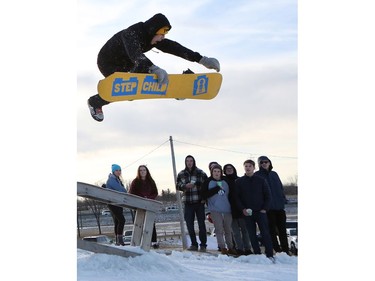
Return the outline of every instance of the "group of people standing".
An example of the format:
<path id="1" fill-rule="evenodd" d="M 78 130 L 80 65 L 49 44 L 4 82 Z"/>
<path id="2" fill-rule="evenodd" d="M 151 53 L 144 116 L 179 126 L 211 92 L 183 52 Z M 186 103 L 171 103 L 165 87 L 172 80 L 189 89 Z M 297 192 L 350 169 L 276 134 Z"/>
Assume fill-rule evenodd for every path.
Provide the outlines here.
<path id="1" fill-rule="evenodd" d="M 286 218 L 285 207 L 286 199 L 281 181 L 277 173 L 273 169 L 271 160 L 265 156 L 258 157 L 259 170 L 255 172 L 255 162 L 249 159 L 243 162 L 244 176 L 238 176 L 236 168 L 230 163 L 223 166 L 216 162 L 209 163 L 210 176 L 208 176 L 202 169 L 198 168 L 194 157 L 189 155 L 185 157 L 185 168 L 178 173 L 176 181 L 176 189 L 183 192 L 184 216 L 191 244 L 188 250 L 195 251 L 206 251 L 207 246 L 206 213 L 207 208 L 210 218 L 214 225 L 218 248 L 222 254 L 244 255 L 255 254 L 262 254 L 257 235 L 257 228 L 259 229 L 265 249 L 266 257 L 273 258 L 274 252 L 284 252 L 289 254 L 289 250 L 286 231 Z M 118 191 L 137 195 L 144 198 L 155 199 L 158 195 L 158 190 L 155 182 L 147 166 L 139 165 L 136 178 L 131 182 L 128 192 L 121 181 L 121 167 L 116 164 L 112 164 L 112 171 L 107 180 L 106 187 Z M 109 204 L 108 207 L 111 212 L 114 222 L 114 230 L 116 238 L 116 245 L 124 245 L 123 232 L 125 221 L 122 207 Z M 152 245 L 154 249 L 158 247 L 156 231 L 154 223 L 152 238 Z M 197 218 L 199 245 L 194 226 L 195 219 Z"/>
<path id="2" fill-rule="evenodd" d="M 224 254 L 231 254 L 236 255 L 261 254 L 257 233 L 258 227 L 262 237 L 266 256 L 273 259 L 274 252 L 284 252 L 289 254 L 289 250 L 286 231 L 286 218 L 285 207 L 286 199 L 281 181 L 277 173 L 273 169 L 271 160 L 265 156 L 258 157 L 259 170 L 255 172 L 255 161 L 248 159 L 243 164 L 245 174 L 241 177 L 237 175 L 236 168 L 231 164 L 226 164 L 223 169 L 216 161 L 209 164 L 210 176 L 206 175 L 203 171 L 197 167 L 193 156 L 189 155 L 185 157 L 185 169 L 180 172 L 177 177 L 177 189 L 183 192 L 184 211 L 185 219 L 191 242 L 190 251 L 206 251 L 207 243 L 207 233 L 205 223 L 205 207 L 207 206 L 210 217 L 214 225 L 219 250 Z M 195 234 L 194 225 L 195 215 L 197 219 L 199 231 L 199 246 Z"/>

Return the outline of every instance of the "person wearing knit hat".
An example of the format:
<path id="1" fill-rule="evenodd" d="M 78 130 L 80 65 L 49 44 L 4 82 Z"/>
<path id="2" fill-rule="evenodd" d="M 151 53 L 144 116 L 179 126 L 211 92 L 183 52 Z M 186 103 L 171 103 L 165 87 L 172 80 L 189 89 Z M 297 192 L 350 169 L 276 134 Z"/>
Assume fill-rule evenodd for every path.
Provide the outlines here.
<path id="1" fill-rule="evenodd" d="M 282 183 L 277 172 L 273 171 L 272 161 L 266 156 L 260 156 L 258 159 L 259 170 L 255 172 L 255 174 L 265 179 L 269 185 L 272 196 L 271 204 L 267 214 L 269 225 L 270 234 L 272 239 L 273 249 L 277 252 L 284 252 L 290 255 L 286 229 L 286 220 L 285 203 L 287 202 Z"/>
<path id="2" fill-rule="evenodd" d="M 157 13 L 145 22 L 139 22 L 128 27 L 118 32 L 110 38 L 100 50 L 97 59 L 98 68 L 103 75 L 107 77 L 115 72 L 148 73 L 156 74 L 159 84 L 164 84 L 168 82 L 168 73 L 163 69 L 157 66 L 148 58 L 143 54 L 149 51 L 154 47 L 163 52 L 171 54 L 192 62 L 196 62 L 204 66 L 209 69 L 215 69 L 218 73 L 220 70 L 220 64 L 218 60 L 214 58 L 203 56 L 199 53 L 191 50 L 174 41 L 165 38 L 166 34 L 170 31 L 172 27 L 166 16 L 160 13 Z M 100 123 L 104 118 L 102 106 L 109 104 L 97 94 L 90 97 L 87 102 L 92 118 Z"/>
<path id="3" fill-rule="evenodd" d="M 232 223 L 231 206 L 229 200 L 230 193 L 229 184 L 223 176 L 222 167 L 218 164 L 213 164 L 210 171 L 211 175 L 205 181 L 202 186 L 202 196 L 207 202 L 207 207 L 211 214 L 211 217 L 213 221 L 218 246 L 222 254 L 236 255 L 237 253 L 234 246 L 232 234 Z"/>
<path id="4" fill-rule="evenodd" d="M 212 166 L 215 165 L 219 165 L 219 163 L 215 161 L 213 161 L 209 163 L 208 167 L 210 172 L 211 172 Z"/>
<path id="5" fill-rule="evenodd" d="M 121 171 L 121 167 L 120 166 L 116 164 L 112 164 L 112 173 L 114 173 L 116 171 Z"/>
<path id="6" fill-rule="evenodd" d="M 125 218 L 123 214 L 123 208 L 119 206 L 108 204 L 107 206 L 111 213 L 114 223 L 114 232 L 116 240 L 115 245 L 125 246 L 123 239 L 123 232 L 125 224 Z M 111 169 L 112 173 L 109 174 L 106 184 L 106 188 L 120 192 L 127 193 L 127 191 L 124 186 L 121 179 L 121 167 L 117 164 L 112 164 Z"/>

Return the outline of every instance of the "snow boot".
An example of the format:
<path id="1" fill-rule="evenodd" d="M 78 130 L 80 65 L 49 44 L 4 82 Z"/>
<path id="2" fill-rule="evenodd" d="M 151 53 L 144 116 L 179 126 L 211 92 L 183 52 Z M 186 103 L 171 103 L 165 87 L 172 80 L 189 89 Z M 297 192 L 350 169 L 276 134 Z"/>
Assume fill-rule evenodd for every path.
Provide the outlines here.
<path id="1" fill-rule="evenodd" d="M 116 242 L 117 240 L 116 245 L 126 246 L 125 245 L 125 244 L 123 240 L 123 235 L 116 235 Z"/>

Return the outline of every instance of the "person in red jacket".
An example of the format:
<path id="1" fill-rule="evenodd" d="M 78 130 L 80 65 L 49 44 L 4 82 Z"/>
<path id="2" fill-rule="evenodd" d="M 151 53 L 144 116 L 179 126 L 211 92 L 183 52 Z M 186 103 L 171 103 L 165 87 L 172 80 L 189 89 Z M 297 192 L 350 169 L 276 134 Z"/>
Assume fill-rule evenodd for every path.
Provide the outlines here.
<path id="1" fill-rule="evenodd" d="M 145 198 L 151 199 L 155 200 L 158 195 L 158 190 L 155 182 L 152 177 L 148 168 L 144 165 L 140 165 L 138 168 L 137 174 L 136 178 L 132 181 L 130 186 L 129 193 L 132 194 Z M 158 248 L 156 228 L 154 222 L 152 237 L 151 241 L 154 248 Z"/>
<path id="2" fill-rule="evenodd" d="M 183 46 L 177 42 L 165 38 L 165 35 L 173 28 L 164 14 L 158 13 L 146 21 L 136 23 L 125 29 L 118 32 L 109 39 L 101 49 L 97 58 L 97 64 L 100 71 L 106 78 L 115 72 L 150 73 L 157 75 L 159 84 L 163 84 L 168 82 L 168 75 L 165 70 L 157 66 L 143 54 L 154 48 L 154 47 L 163 52 L 171 54 L 193 62 L 201 64 L 209 69 L 215 69 L 218 73 L 220 70 L 220 64 L 217 59 L 206 57 Z M 110 103 L 104 100 L 97 94 L 88 98 L 88 105 L 92 118 L 100 123 L 104 118 L 102 107 Z"/>

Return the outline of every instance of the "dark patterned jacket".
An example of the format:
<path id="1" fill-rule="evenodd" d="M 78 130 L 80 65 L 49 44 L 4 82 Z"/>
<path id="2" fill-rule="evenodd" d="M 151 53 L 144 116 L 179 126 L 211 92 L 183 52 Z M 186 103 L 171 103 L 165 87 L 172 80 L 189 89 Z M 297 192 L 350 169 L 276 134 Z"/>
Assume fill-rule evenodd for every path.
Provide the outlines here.
<path id="1" fill-rule="evenodd" d="M 177 190 L 183 191 L 183 202 L 186 204 L 204 203 L 202 193 L 202 184 L 206 181 L 207 177 L 206 173 L 202 170 L 196 167 L 195 163 L 195 159 L 189 155 L 184 159 L 186 164 L 186 158 L 190 157 L 194 159 L 194 165 L 190 171 L 187 167 L 183 170 L 178 173 L 176 186 Z M 195 182 L 195 186 L 192 188 L 186 188 L 186 184 L 191 182 L 192 178 Z"/>

